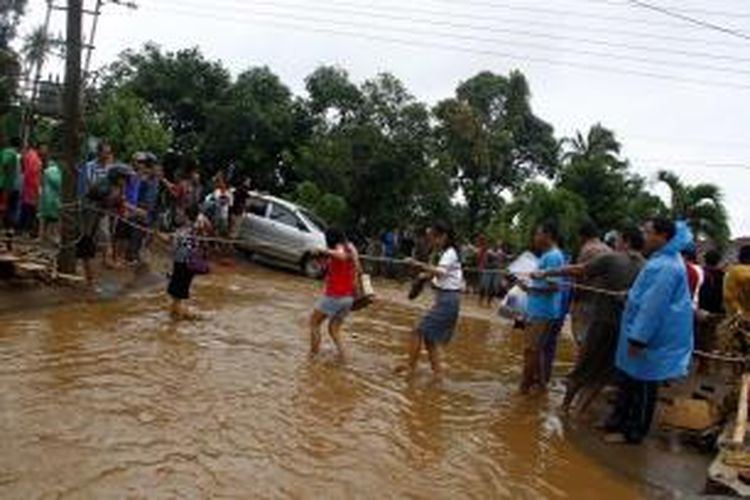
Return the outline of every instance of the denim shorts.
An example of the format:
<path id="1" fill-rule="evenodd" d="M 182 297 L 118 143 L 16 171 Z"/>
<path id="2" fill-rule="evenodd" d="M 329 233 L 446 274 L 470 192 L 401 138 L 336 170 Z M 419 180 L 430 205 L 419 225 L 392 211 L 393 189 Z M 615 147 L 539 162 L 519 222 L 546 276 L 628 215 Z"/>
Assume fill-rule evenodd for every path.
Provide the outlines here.
<path id="1" fill-rule="evenodd" d="M 316 305 L 316 309 L 331 319 L 344 319 L 350 312 L 352 308 L 354 300 L 353 296 L 344 296 L 340 297 L 328 296 L 323 296 Z"/>

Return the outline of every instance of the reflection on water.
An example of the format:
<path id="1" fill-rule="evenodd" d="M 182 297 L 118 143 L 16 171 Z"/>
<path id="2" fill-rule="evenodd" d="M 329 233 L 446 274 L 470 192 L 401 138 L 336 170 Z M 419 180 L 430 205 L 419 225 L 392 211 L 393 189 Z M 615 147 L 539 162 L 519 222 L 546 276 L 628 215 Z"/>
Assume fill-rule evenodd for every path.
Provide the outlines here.
<path id="1" fill-rule="evenodd" d="M 0 498 L 200 498 L 218 496 L 265 498 L 609 498 L 635 498 L 637 488 L 596 463 L 566 441 L 555 413 L 560 394 L 525 400 L 513 394 L 520 370 L 520 339 L 489 318 L 487 313 L 467 308 L 454 342 L 447 350 L 448 379 L 439 385 L 432 383 L 425 365 L 423 375 L 410 383 L 392 374 L 403 353 L 403 344 L 419 310 L 399 301 L 385 301 L 355 316 L 347 327 L 354 360 L 347 366 L 340 366 L 332 352 L 312 361 L 307 358 L 306 319 L 317 292 L 317 285 L 297 277 L 255 268 L 198 279 L 195 304 L 208 317 L 199 323 L 170 323 L 159 291 L 114 302 L 75 305 L 3 319 L 0 330 Z"/>

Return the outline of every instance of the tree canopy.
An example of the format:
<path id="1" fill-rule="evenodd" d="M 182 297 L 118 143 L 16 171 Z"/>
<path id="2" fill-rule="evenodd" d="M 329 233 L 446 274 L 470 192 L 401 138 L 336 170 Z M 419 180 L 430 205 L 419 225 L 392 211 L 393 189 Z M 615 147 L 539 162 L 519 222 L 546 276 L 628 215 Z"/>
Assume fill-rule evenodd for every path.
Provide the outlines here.
<path id="1" fill-rule="evenodd" d="M 90 131 L 118 140 L 123 153 L 148 147 L 160 152 L 167 147 L 196 159 L 207 176 L 230 167 L 236 177 L 248 177 L 255 188 L 292 198 L 334 223 L 371 235 L 389 228 L 418 226 L 438 218 L 452 220 L 467 238 L 484 231 L 523 247 L 535 225 L 546 219 L 555 219 L 567 235 L 575 235 L 582 222 L 592 220 L 603 230 L 620 229 L 655 214 L 667 213 L 669 207 L 647 190 L 646 180 L 633 171 L 614 132 L 599 124 L 570 138 L 557 139 L 552 126 L 532 110 L 530 86 L 518 70 L 505 75 L 484 71 L 457 85 L 454 95 L 431 106 L 416 99 L 396 76 L 384 72 L 362 82 L 354 82 L 343 68 L 322 65 L 305 78 L 305 95 L 295 95 L 269 67 L 251 67 L 233 77 L 220 62 L 206 59 L 197 48 L 169 52 L 149 43 L 139 51 L 126 51 L 106 70 L 95 110 L 89 117 Z M 720 242 L 727 238 L 726 212 L 717 189 L 681 185 L 666 175 L 662 178 L 673 188 L 672 214 L 691 218 L 697 233 Z M 128 130 L 133 127 L 144 130 L 140 134 Z"/>

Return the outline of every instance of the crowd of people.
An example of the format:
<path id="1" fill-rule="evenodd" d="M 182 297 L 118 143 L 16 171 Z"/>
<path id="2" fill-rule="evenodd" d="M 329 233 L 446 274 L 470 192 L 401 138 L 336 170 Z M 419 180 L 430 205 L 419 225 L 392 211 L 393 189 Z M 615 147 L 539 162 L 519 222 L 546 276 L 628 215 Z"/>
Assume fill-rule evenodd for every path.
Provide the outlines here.
<path id="1" fill-rule="evenodd" d="M 401 372 L 413 373 L 425 349 L 436 378 L 443 373 L 442 351 L 453 337 L 467 285 L 479 291 L 481 305 L 487 305 L 514 281 L 527 295 L 523 313 L 524 356 L 519 392 L 526 394 L 545 389 L 550 381 L 559 338 L 568 316 L 577 350 L 575 366 L 567 376 L 563 410 L 585 411 L 606 385 L 618 386 L 618 398 L 606 426 L 609 442 L 640 443 L 649 432 L 661 383 L 686 376 L 694 348 L 711 350 L 720 319 L 731 316 L 750 326 L 750 245 L 740 248 L 737 264 L 723 268 L 723 256 L 714 249 L 705 253 L 700 266 L 696 244 L 687 224 L 656 217 L 641 226 L 605 236 L 592 224 L 584 224 L 577 236 L 581 245 L 574 260 L 563 249 L 563 238 L 553 222 L 538 226 L 531 246 L 539 267 L 527 276 L 511 276 L 503 271 L 510 257 L 503 244 L 480 235 L 473 246 L 460 246 L 450 225 L 439 222 L 422 232 L 390 230 L 371 240 L 364 252 L 380 257 L 389 276 L 398 257 L 416 279 L 411 296 L 416 296 L 428 282 L 434 291 L 434 303 L 415 326 Z M 104 267 L 140 262 L 154 240 L 173 241 L 173 265 L 167 292 L 172 299 L 171 314 L 178 318 L 191 316 L 184 307 L 194 276 L 208 272 L 204 245 L 198 241 L 212 234 L 229 239 L 237 219 L 244 213 L 250 187 L 246 179 L 230 179 L 218 173 L 207 191 L 197 169 L 189 168 L 167 177 L 154 154 L 136 153 L 128 163 L 117 163 L 110 145 L 100 141 L 95 156 L 79 166 L 76 179 L 78 230 L 75 253 L 82 262 L 87 284 L 95 285 L 93 261 L 99 253 Z M 0 220 L 5 232 L 39 238 L 56 244 L 63 211 L 61 196 L 63 172 L 51 158 L 45 143 L 21 146 L 20 141 L 0 139 Z M 342 358 L 348 357 L 342 327 L 357 298 L 363 268 L 357 247 L 340 229 L 326 231 L 327 247 L 316 252 L 327 268 L 324 295 L 316 305 L 310 319 L 310 353 L 315 356 L 321 349 L 321 325 L 328 320 L 328 331 Z M 464 265 L 470 259 L 473 279 Z"/>
<path id="2" fill-rule="evenodd" d="M 696 244 L 687 223 L 656 217 L 639 226 L 607 235 L 605 244 L 594 224 L 585 224 L 578 235 L 581 245 L 573 262 L 562 249 L 562 238 L 553 222 L 539 225 L 531 249 L 538 258 L 538 269 L 527 276 L 513 277 L 528 296 L 523 314 L 525 344 L 520 389 L 522 394 L 545 390 L 550 381 L 559 337 L 568 316 L 577 350 L 575 365 L 567 377 L 562 411 L 585 411 L 606 386 L 617 387 L 617 397 L 611 413 L 604 423 L 607 442 L 640 444 L 650 431 L 660 385 L 687 376 L 696 344 L 710 347 L 717 317 L 736 316 L 750 326 L 750 245 L 740 248 L 737 262 L 724 271 L 722 255 L 713 249 L 705 254 L 703 267 L 697 264 Z M 411 258 L 405 262 L 418 273 L 415 283 L 430 281 L 435 295 L 434 303 L 415 326 L 407 350 L 407 362 L 397 371 L 413 374 L 421 353 L 426 349 L 435 377 L 443 373 L 442 352 L 453 336 L 466 286 L 460 249 L 449 226 L 438 222 L 428 232 L 431 256 L 421 261 Z M 341 321 L 349 312 L 356 293 L 356 250 L 339 231 L 324 254 L 331 262 L 325 297 L 316 307 L 311 320 L 311 353 L 316 354 L 320 348 L 319 324 L 326 318 L 331 319 L 331 335 L 344 356 Z M 500 248 L 480 237 L 476 247 L 499 255 L 484 259 L 490 267 L 500 266 Z M 506 280 L 510 278 L 506 273 L 488 273 Z M 495 286 L 494 282 L 484 282 L 485 287 Z"/>
<path id="3" fill-rule="evenodd" d="M 50 158 L 47 145 L 43 142 L 31 143 L 23 148 L 19 138 L 15 137 L 7 140 L 0 134 L 0 221 L 7 239 L 17 235 L 33 238 L 40 237 L 43 242 L 52 244 L 58 241 L 61 204 L 62 178 L 62 171 L 54 160 Z"/>

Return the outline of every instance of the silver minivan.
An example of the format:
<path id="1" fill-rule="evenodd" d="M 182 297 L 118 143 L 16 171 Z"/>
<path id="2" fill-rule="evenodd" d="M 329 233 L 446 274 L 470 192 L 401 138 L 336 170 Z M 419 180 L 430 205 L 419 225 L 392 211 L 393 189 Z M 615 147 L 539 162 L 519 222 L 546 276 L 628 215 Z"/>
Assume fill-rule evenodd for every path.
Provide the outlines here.
<path id="1" fill-rule="evenodd" d="M 259 260 L 264 260 L 300 271 L 309 277 L 320 277 L 321 270 L 317 260 L 311 256 L 313 250 L 325 247 L 325 224 L 311 212 L 290 202 L 269 195 L 253 192 L 249 196 L 245 212 L 237 229 L 238 247 Z"/>

